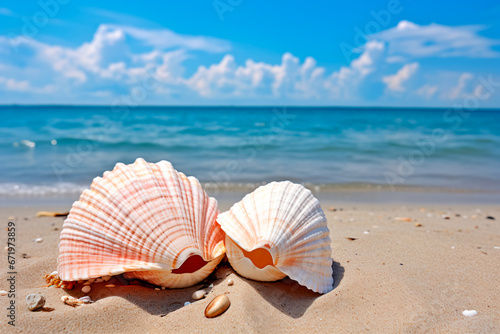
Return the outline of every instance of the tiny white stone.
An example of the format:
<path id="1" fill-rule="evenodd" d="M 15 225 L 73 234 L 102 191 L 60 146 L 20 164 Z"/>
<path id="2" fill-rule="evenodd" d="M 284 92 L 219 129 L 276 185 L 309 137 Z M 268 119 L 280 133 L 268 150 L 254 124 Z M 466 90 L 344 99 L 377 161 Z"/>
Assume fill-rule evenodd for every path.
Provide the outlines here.
<path id="1" fill-rule="evenodd" d="M 4 296 L 8 295 L 8 292 L 4 290 L 0 290 L 0 296 Z"/>
<path id="2" fill-rule="evenodd" d="M 466 316 L 474 316 L 478 314 L 477 311 L 473 310 L 465 310 L 464 312 L 463 310 L 463 315 Z"/>
<path id="3" fill-rule="evenodd" d="M 214 285 L 212 284 L 214 283 L 210 284 L 209 288 L 213 288 Z"/>
<path id="4" fill-rule="evenodd" d="M 371 232 L 367 231 L 364 231 L 363 234 L 369 234 Z"/>
<path id="5" fill-rule="evenodd" d="M 191 304 L 189 301 L 186 301 L 184 304 L 184 306 L 187 306 Z"/>
<path id="6" fill-rule="evenodd" d="M 496 246 L 492 246 L 496 249 L 500 249 L 500 247 Z"/>
<path id="7" fill-rule="evenodd" d="M 40 243 L 44 240 L 41 238 L 37 238 L 33 241 L 36 243 Z"/>
<path id="8" fill-rule="evenodd" d="M 85 293 L 89 293 L 91 290 L 91 289 L 90 285 L 85 285 L 81 290 L 81 292 Z"/>
<path id="9" fill-rule="evenodd" d="M 227 281 L 228 286 L 232 286 L 234 283 L 235 282 L 231 279 L 228 279 L 228 283 Z"/>
<path id="10" fill-rule="evenodd" d="M 57 140 L 53 139 L 55 140 L 51 140 L 51 144 L 53 145 L 57 145 Z"/>
<path id="11" fill-rule="evenodd" d="M 451 249 L 455 249 L 455 246 L 452 246 Z"/>
<path id="12" fill-rule="evenodd" d="M 201 299 L 206 295 L 206 291 L 204 290 L 197 290 L 199 291 L 195 291 L 192 295 L 192 299 L 197 300 Z"/>

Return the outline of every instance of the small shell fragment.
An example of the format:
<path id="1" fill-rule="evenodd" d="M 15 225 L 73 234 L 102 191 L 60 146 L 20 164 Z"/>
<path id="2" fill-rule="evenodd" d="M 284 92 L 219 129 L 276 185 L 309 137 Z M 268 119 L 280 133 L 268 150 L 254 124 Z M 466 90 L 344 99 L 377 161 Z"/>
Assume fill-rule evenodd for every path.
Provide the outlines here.
<path id="1" fill-rule="evenodd" d="M 229 307 L 230 305 L 230 301 L 228 297 L 224 294 L 216 297 L 209 303 L 205 310 L 205 316 L 208 318 L 212 318 L 220 315 L 226 311 Z"/>
<path id="2" fill-rule="evenodd" d="M 4 290 L 0 290 L 0 296 L 4 296 L 8 295 L 8 292 Z"/>
<path id="3" fill-rule="evenodd" d="M 91 289 L 90 285 L 86 285 L 80 290 L 84 293 L 88 293 L 92 290 Z"/>
<path id="4" fill-rule="evenodd" d="M 61 299 L 61 301 L 70 306 L 74 307 L 79 306 L 85 303 L 81 300 L 70 296 L 62 296 Z"/>
<path id="5" fill-rule="evenodd" d="M 69 214 L 69 212 L 57 212 L 43 211 L 39 211 L 36 215 L 36 217 L 57 217 L 68 216 Z"/>
<path id="6" fill-rule="evenodd" d="M 81 300 L 83 303 L 88 304 L 93 303 L 93 302 L 89 296 L 85 296 L 78 299 Z"/>
<path id="7" fill-rule="evenodd" d="M 199 291 L 195 291 L 192 295 L 192 299 L 197 300 L 204 298 L 207 293 L 205 290 L 197 290 Z"/>
<path id="8" fill-rule="evenodd" d="M 44 240 L 41 238 L 37 238 L 33 240 L 35 241 L 33 242 L 38 243 L 40 243 Z"/>
<path id="9" fill-rule="evenodd" d="M 231 279 L 228 279 L 228 283 L 227 281 L 228 286 L 232 286 L 234 283 L 235 282 Z"/>

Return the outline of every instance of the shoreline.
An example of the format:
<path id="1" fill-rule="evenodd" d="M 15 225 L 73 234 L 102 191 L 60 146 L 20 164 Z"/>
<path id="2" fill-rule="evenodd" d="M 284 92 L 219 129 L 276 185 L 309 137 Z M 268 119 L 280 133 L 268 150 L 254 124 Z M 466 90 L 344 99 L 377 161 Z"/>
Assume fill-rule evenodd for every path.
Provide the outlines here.
<path id="1" fill-rule="evenodd" d="M 379 189 L 375 187 L 332 187 L 325 189 L 316 190 L 312 187 L 308 187 L 316 198 L 324 205 L 347 204 L 423 204 L 459 204 L 488 205 L 499 205 L 500 192 L 481 190 L 438 188 L 412 187 L 398 187 L 394 192 L 388 189 Z M 53 206 L 71 206 L 80 196 L 79 191 L 72 194 L 36 196 L 0 196 L 0 208 L 12 207 Z M 204 187 L 208 195 L 216 198 L 220 205 L 229 206 L 240 200 L 256 188 L 252 187 L 242 187 L 231 190 L 215 190 L 209 187 Z"/>

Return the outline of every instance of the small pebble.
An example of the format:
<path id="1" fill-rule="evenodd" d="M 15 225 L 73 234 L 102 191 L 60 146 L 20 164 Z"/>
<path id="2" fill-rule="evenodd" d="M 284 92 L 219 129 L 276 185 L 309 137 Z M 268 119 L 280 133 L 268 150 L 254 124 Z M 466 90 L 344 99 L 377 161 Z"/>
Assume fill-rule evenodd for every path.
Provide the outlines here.
<path id="1" fill-rule="evenodd" d="M 486 219 L 494 220 L 496 219 L 492 216 L 487 216 Z"/>
<path id="2" fill-rule="evenodd" d="M 336 211 L 338 210 L 334 207 L 329 207 L 329 210 L 332 211 Z"/>
<path id="3" fill-rule="evenodd" d="M 45 305 L 45 301 L 46 301 L 45 297 L 39 293 L 32 293 L 34 294 L 30 294 L 26 297 L 26 301 L 28 305 L 28 309 L 31 311 L 34 311 L 41 308 Z"/>
<path id="4" fill-rule="evenodd" d="M 452 246 L 451 249 L 454 250 L 455 248 L 455 246 Z"/>
<path id="5" fill-rule="evenodd" d="M 235 282 L 231 279 L 228 279 L 228 283 L 227 281 L 228 286 L 232 286 L 234 283 Z"/>
<path id="6" fill-rule="evenodd" d="M 109 285 L 106 285 L 104 286 L 108 288 L 112 288 L 117 287 L 113 284 L 107 284 Z"/>
<path id="7" fill-rule="evenodd" d="M 184 306 L 187 306 L 191 304 L 189 301 L 186 301 L 184 304 Z"/>
<path id="8" fill-rule="evenodd" d="M 367 234 L 371 233 L 367 230 L 368 231 L 364 231 L 363 234 Z"/>
<path id="9" fill-rule="evenodd" d="M 415 227 L 422 227 L 422 224 L 420 223 L 415 223 Z"/>
<path id="10" fill-rule="evenodd" d="M 167 288 L 163 286 L 162 285 L 161 290 L 165 290 Z"/>
<path id="11" fill-rule="evenodd" d="M 34 239 L 35 244 L 36 243 L 40 243 L 43 242 L 43 239 L 41 238 L 38 238 Z"/>
<path id="12" fill-rule="evenodd" d="M 8 295 L 8 292 L 4 290 L 0 290 L 0 296 L 4 296 Z"/>
<path id="13" fill-rule="evenodd" d="M 213 283 L 209 285 L 209 288 L 213 288 L 214 287 Z"/>
<path id="14" fill-rule="evenodd" d="M 90 285 L 85 285 L 81 290 L 81 292 L 85 293 L 89 293 L 91 290 L 91 289 Z"/>
<path id="15" fill-rule="evenodd" d="M 192 299 L 197 300 L 204 298 L 207 293 L 205 290 L 197 290 L 199 291 L 195 291 L 192 295 Z"/>
<path id="16" fill-rule="evenodd" d="M 9 216 L 8 219 L 9 221 L 13 221 L 17 218 L 13 216 Z"/>
<path id="17" fill-rule="evenodd" d="M 159 288 L 155 288 L 156 291 L 161 291 L 161 289 Z"/>
<path id="18" fill-rule="evenodd" d="M 466 316 L 474 316 L 478 314 L 476 310 L 465 310 L 464 312 L 463 310 L 463 315 Z"/>

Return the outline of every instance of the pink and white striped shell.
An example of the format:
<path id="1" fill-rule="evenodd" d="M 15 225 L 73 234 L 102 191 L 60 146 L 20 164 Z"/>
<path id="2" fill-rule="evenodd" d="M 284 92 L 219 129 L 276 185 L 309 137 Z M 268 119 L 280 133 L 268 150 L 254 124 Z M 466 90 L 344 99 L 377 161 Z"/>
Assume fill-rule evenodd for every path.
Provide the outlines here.
<path id="1" fill-rule="evenodd" d="M 287 276 L 315 292 L 326 293 L 333 289 L 332 265 L 330 239 L 326 218 L 318 201 L 309 190 L 300 185 L 286 182 L 274 182 L 258 188 L 252 193 L 247 195 L 228 211 L 219 215 L 217 220 L 226 234 L 226 253 L 230 263 L 236 272 L 245 277 L 260 281 L 273 281 L 281 279 Z"/>
<path id="2" fill-rule="evenodd" d="M 225 254 L 224 233 L 216 222 L 217 211 L 217 201 L 206 194 L 196 178 L 177 172 L 169 162 L 148 163 L 142 159 L 137 159 L 132 165 L 117 164 L 114 170 L 94 179 L 90 189 L 83 192 L 79 200 L 75 202 L 63 226 L 59 248 L 58 271 L 60 278 L 65 281 L 73 281 L 124 273 L 127 278 L 138 278 L 154 284 L 171 288 L 180 288 L 193 285 L 204 279 L 214 270 Z"/>

